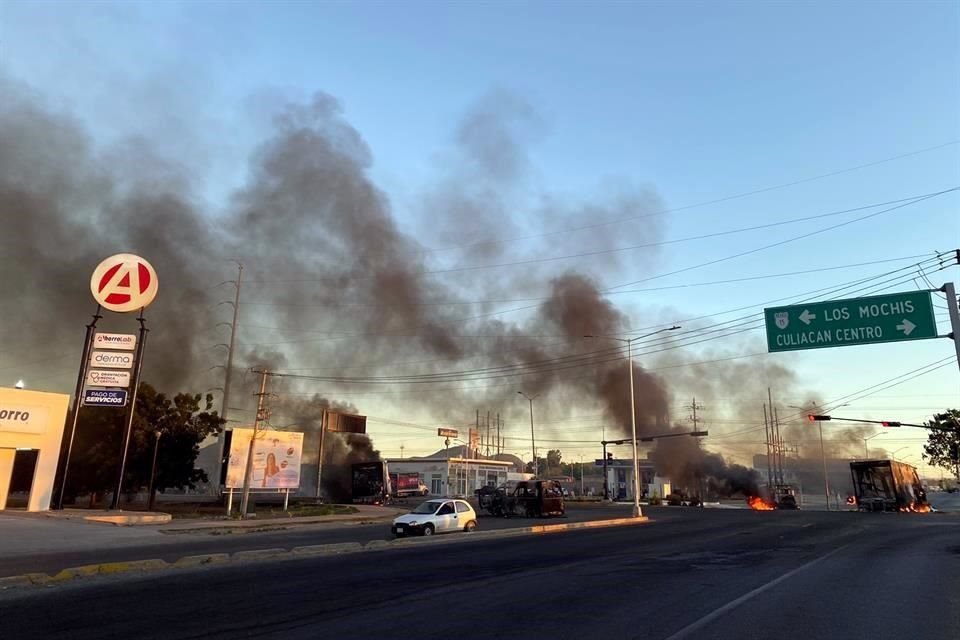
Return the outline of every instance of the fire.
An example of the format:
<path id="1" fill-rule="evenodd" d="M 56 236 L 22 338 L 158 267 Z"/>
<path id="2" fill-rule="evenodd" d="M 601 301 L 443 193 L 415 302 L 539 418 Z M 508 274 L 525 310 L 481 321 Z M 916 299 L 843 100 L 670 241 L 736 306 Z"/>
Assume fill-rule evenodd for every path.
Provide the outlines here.
<path id="1" fill-rule="evenodd" d="M 747 502 L 751 509 L 761 511 L 767 511 L 774 510 L 776 507 L 768 503 L 760 496 L 751 496 L 747 498 Z"/>
<path id="2" fill-rule="evenodd" d="M 931 507 L 927 504 L 916 503 L 912 503 L 908 505 L 900 508 L 900 512 L 923 513 L 928 513 L 932 511 Z"/>

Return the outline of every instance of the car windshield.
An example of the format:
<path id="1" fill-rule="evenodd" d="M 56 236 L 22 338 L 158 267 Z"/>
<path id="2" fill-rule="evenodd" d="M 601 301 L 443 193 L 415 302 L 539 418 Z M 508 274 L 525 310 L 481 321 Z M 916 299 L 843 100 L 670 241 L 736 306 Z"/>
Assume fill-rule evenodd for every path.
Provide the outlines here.
<path id="1" fill-rule="evenodd" d="M 442 505 L 442 501 L 428 501 L 421 504 L 414 509 L 411 513 L 418 514 L 433 514 Z"/>

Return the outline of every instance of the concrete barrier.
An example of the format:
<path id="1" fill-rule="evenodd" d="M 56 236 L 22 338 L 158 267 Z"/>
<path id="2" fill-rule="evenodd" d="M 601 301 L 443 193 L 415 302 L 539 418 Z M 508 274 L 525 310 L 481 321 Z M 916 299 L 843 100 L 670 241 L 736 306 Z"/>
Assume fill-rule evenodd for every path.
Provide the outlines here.
<path id="1" fill-rule="evenodd" d="M 240 561 L 253 561 L 266 559 L 270 559 L 286 555 L 290 553 L 285 548 L 270 548 L 266 549 L 238 551 L 232 554 L 230 558 L 231 562 Z"/>
<path id="2" fill-rule="evenodd" d="M 171 514 L 159 513 L 127 513 L 125 514 L 84 516 L 83 519 L 87 521 L 111 524 L 117 526 L 131 526 L 169 523 L 172 519 Z"/>
<path id="3" fill-rule="evenodd" d="M 304 546 L 293 548 L 292 553 L 296 556 L 317 556 L 332 555 L 361 552 L 364 548 L 362 544 L 358 542 L 347 542 L 345 543 L 339 543 L 315 545 Z"/>
<path id="4" fill-rule="evenodd" d="M 230 561 L 230 555 L 227 553 L 216 553 L 214 554 L 206 554 L 186 556 L 181 558 L 174 562 L 172 566 L 179 568 L 192 567 L 198 567 L 226 563 Z"/>

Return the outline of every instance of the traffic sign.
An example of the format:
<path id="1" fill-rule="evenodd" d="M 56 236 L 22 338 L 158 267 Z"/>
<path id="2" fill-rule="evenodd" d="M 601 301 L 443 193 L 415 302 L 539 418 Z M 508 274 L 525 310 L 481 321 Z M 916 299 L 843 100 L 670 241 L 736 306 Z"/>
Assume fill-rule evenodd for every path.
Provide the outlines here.
<path id="1" fill-rule="evenodd" d="M 458 430 L 454 429 L 446 428 L 438 428 L 438 436 L 448 438 L 458 438 Z"/>
<path id="2" fill-rule="evenodd" d="M 158 281 L 155 270 L 144 258 L 131 254 L 117 254 L 102 261 L 93 272 L 90 283 L 91 291 L 96 301 L 103 307 L 109 310 L 122 313 L 135 311 L 147 307 L 157 295 Z"/>
<path id="3" fill-rule="evenodd" d="M 799 350 L 935 338 L 937 333 L 930 290 L 910 292 L 764 309 L 768 352 Z"/>
<path id="4" fill-rule="evenodd" d="M 84 406 L 103 406 L 122 407 L 126 405 L 127 399 L 127 391 L 118 389 L 101 390 L 97 389 L 87 389 L 84 393 L 82 402 Z"/>

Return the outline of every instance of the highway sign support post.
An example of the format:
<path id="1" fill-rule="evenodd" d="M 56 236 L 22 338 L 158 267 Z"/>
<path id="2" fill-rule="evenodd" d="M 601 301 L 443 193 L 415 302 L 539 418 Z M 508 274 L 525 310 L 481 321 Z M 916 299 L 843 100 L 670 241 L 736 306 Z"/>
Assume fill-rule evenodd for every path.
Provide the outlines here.
<path id="1" fill-rule="evenodd" d="M 770 308 L 764 309 L 768 352 L 777 352 L 938 338 L 930 290 L 867 297 Z"/>
<path id="2" fill-rule="evenodd" d="M 111 501 L 110 509 L 115 510 L 119 508 L 126 463 L 132 432 L 132 424 L 134 418 L 146 339 L 147 334 L 149 330 L 145 327 L 144 309 L 141 309 L 140 314 L 137 319 L 140 325 L 136 349 L 136 353 L 131 383 L 132 388 L 129 394 L 129 400 L 126 415 L 126 426 L 122 448 L 119 472 L 116 490 Z"/>
<path id="3" fill-rule="evenodd" d="M 68 433 L 63 434 L 68 443 L 61 463 L 62 469 L 56 502 L 53 508 L 62 511 L 65 489 L 78 418 L 79 410 L 81 405 L 84 386 L 89 366 L 89 357 L 92 350 L 93 337 L 98 320 L 102 318 L 100 314 L 101 305 L 97 304 L 91 323 L 86 326 L 86 334 L 81 356 L 81 364 L 79 369 Z"/>
<path id="4" fill-rule="evenodd" d="M 954 283 L 945 283 L 940 290 L 945 293 L 947 300 L 948 311 L 951 324 L 951 332 L 950 336 L 953 340 L 958 364 L 960 368 L 960 308 L 958 308 L 958 302 Z"/>

